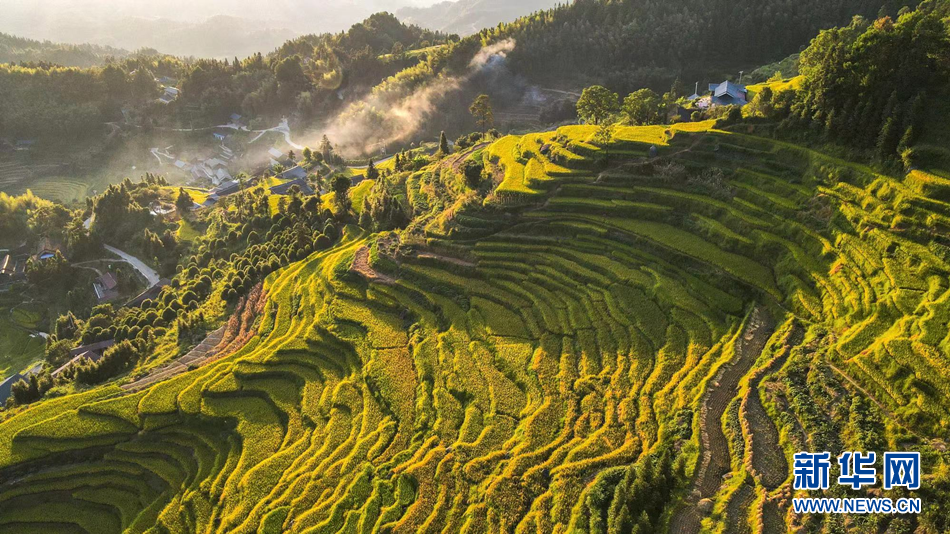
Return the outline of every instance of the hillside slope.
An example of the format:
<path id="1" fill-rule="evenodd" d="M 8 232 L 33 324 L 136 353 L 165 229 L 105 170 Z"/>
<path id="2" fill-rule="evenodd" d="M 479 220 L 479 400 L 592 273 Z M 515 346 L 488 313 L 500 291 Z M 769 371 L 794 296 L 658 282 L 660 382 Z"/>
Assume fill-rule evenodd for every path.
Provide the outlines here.
<path id="1" fill-rule="evenodd" d="M 950 255 L 928 226 L 950 218 L 950 205 L 930 193 L 943 182 L 921 171 L 900 180 L 799 146 L 717 129 L 708 123 L 616 129 L 607 170 L 594 165 L 606 149 L 590 142 L 596 128 L 580 126 L 501 140 L 463 156 L 486 162 L 498 184 L 484 208 L 465 201 L 417 220 L 428 240 L 398 236 L 351 233 L 342 244 L 273 274 L 266 281 L 267 302 L 248 343 L 205 366 L 132 394 L 111 386 L 41 404 L 0 424 L 0 529 L 77 528 L 101 532 L 144 531 L 156 523 L 169 531 L 204 532 L 466 532 L 664 530 L 693 506 L 686 489 L 705 469 L 706 429 L 723 424 L 727 443 L 712 449 L 716 465 L 732 476 L 711 478 L 711 514 L 699 517 L 708 530 L 757 524 L 768 533 L 827 520 L 789 515 L 787 455 L 796 450 L 875 450 L 895 441 L 922 452 L 927 470 L 923 502 L 943 502 L 946 481 L 940 478 L 948 419 L 946 350 Z M 418 171 L 404 182 L 409 203 L 436 205 L 441 188 L 453 183 L 452 160 Z M 879 529 L 905 520 L 939 532 L 946 519 L 929 512 L 918 518 L 872 517 Z M 720 396 L 703 393 L 738 370 L 738 388 Z M 650 145 L 660 148 L 658 161 L 644 158 Z"/>

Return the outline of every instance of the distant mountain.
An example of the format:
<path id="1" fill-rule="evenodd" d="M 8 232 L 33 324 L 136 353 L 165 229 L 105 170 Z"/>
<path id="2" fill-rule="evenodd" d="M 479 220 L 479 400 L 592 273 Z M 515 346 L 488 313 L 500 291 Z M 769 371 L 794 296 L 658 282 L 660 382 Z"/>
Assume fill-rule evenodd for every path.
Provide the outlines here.
<path id="1" fill-rule="evenodd" d="M 143 0 L 1 0 L 0 5 L 0 31 L 34 39 L 71 43 L 89 43 L 135 50 L 141 48 L 154 48 L 173 55 L 220 58 L 238 56 L 245 57 L 253 53 L 273 50 L 287 40 L 310 33 L 339 32 L 375 13 L 387 9 L 393 11 L 408 5 L 418 5 L 427 0 L 275 0 L 267 2 L 256 0 L 167 0 L 163 2 L 147 2 Z"/>
<path id="2" fill-rule="evenodd" d="M 424 8 L 409 7 L 398 10 L 396 14 L 403 21 L 436 30 L 463 35 L 476 33 L 482 29 L 495 26 L 499 23 L 512 21 L 536 11 L 547 9 L 566 2 L 562 0 L 526 0 L 518 2 L 507 0 L 456 0 L 446 1 Z"/>
<path id="3" fill-rule="evenodd" d="M 111 47 L 85 44 L 81 45 L 64 44 L 47 41 L 37 41 L 0 33 L 0 63 L 41 62 L 46 62 L 75 67 L 89 67 L 101 65 L 107 57 L 121 58 L 126 56 L 130 53 L 125 50 Z"/>
<path id="4" fill-rule="evenodd" d="M 259 51 L 270 51 L 300 34 L 275 22 L 259 21 L 224 15 L 219 15 L 197 22 L 182 21 L 166 18 L 152 18 L 132 17 L 117 19 L 80 18 L 58 19 L 52 22 L 45 31 L 32 33 L 28 25 L 16 30 L 17 34 L 39 39 L 50 39 L 72 43 L 90 43 L 98 47 L 134 50 L 145 48 L 157 49 L 172 55 L 217 58 L 240 56 L 245 57 Z"/>

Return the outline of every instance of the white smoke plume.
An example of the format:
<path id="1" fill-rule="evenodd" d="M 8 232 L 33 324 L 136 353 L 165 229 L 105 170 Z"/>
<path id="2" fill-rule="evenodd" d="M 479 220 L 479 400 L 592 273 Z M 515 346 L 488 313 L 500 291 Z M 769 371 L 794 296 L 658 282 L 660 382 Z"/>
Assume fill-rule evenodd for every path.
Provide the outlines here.
<path id="1" fill-rule="evenodd" d="M 358 102 L 352 104 L 328 124 L 323 132 L 342 153 L 348 156 L 372 154 L 387 146 L 406 141 L 415 133 L 438 111 L 438 106 L 449 94 L 458 90 L 475 75 L 503 64 L 506 57 L 517 45 L 512 38 L 482 48 L 473 58 L 464 74 L 455 76 L 439 76 L 415 90 L 411 94 L 395 96 L 375 92 Z"/>

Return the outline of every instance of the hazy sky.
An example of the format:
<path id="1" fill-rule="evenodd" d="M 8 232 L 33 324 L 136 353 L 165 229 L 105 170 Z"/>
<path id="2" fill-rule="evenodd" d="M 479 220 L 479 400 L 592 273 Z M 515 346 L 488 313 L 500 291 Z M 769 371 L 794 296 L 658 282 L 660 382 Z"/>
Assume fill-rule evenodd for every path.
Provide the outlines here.
<path id="1" fill-rule="evenodd" d="M 158 34 L 168 31 L 167 22 L 179 23 L 181 31 L 219 15 L 238 17 L 245 21 L 233 31 L 250 32 L 261 30 L 287 30 L 280 36 L 290 36 L 314 32 L 339 31 L 375 12 L 382 11 L 394 12 L 404 6 L 430 6 L 436 0 L 0 0 L 0 31 L 29 38 L 68 42 L 90 42 L 122 47 L 152 46 L 158 48 L 168 41 Z"/>

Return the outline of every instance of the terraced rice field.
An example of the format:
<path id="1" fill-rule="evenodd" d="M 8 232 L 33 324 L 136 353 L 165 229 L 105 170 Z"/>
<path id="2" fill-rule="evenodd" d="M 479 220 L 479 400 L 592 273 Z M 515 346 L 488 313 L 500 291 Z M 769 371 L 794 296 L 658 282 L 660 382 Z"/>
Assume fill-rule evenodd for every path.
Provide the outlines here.
<path id="1" fill-rule="evenodd" d="M 675 128 L 619 129 L 610 168 L 597 168 L 598 148 L 584 127 L 500 140 L 484 152 L 499 185 L 485 209 L 456 214 L 454 238 L 431 234 L 425 251 L 373 263 L 374 236 L 357 236 L 270 276 L 257 334 L 233 354 L 131 393 L 112 386 L 39 404 L 0 424 L 0 532 L 34 531 L 157 532 L 629 532 L 635 523 L 650 531 L 777 532 L 804 522 L 789 512 L 788 459 L 794 450 L 875 450 L 875 443 L 911 442 L 936 467 L 948 428 L 948 341 L 950 249 L 931 231 L 950 215 L 950 204 L 910 183 L 793 146 L 692 124 Z M 370 282 L 350 269 L 357 256 L 379 274 Z M 412 203 L 424 202 L 416 177 L 407 180 Z M 638 155 L 656 144 L 664 156 L 651 163 Z M 695 180 L 711 167 L 722 171 L 722 181 Z M 823 528 L 820 517 L 808 519 L 811 528 Z"/>

